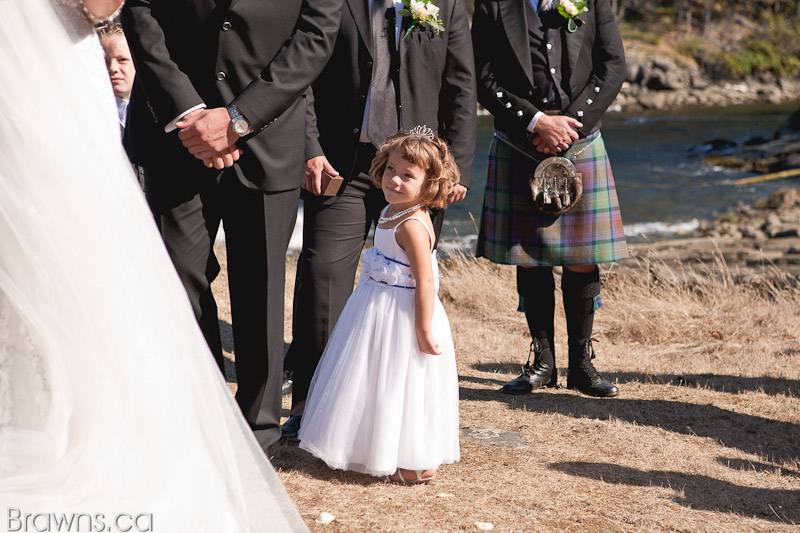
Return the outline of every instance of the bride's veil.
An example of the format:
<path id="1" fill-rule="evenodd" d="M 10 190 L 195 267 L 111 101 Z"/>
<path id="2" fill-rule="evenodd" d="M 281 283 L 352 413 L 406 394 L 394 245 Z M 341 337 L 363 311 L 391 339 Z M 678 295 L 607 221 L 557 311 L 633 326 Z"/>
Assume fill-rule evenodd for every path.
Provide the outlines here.
<path id="1" fill-rule="evenodd" d="M 209 352 L 120 145 L 117 117 L 101 114 L 96 88 L 86 81 L 86 67 L 46 0 L 0 0 L 0 225 L 0 502 L 23 513 L 104 513 L 107 526 L 117 513 L 151 513 L 156 531 L 286 531 L 306 528 L 237 408 Z M 4 515 L 0 529 L 11 526 Z"/>

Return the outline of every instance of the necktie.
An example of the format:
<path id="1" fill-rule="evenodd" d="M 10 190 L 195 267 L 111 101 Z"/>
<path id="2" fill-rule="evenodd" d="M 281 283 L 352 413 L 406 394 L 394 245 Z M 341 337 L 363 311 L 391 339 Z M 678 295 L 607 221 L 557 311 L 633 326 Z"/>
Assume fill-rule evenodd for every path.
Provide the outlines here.
<path id="1" fill-rule="evenodd" d="M 371 83 L 371 91 L 367 133 L 371 142 L 378 147 L 390 136 L 398 131 L 398 120 L 395 88 L 391 76 L 392 57 L 395 47 L 395 15 L 394 0 L 373 0 L 371 16 L 373 43 L 373 65 Z"/>
<path id="2" fill-rule="evenodd" d="M 552 0 L 540 0 L 539 4 L 538 13 L 541 15 L 545 13 L 551 9 L 552 7 Z"/>

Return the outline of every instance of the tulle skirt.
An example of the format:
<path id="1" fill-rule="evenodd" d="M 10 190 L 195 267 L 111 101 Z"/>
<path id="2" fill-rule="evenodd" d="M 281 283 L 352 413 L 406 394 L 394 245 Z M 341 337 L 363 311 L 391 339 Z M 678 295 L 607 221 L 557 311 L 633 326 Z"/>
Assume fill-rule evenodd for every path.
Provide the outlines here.
<path id="1" fill-rule="evenodd" d="M 440 301 L 436 297 L 432 330 L 443 354 L 437 356 L 419 352 L 414 325 L 414 290 L 387 286 L 363 276 L 340 317 L 313 378 L 299 434 L 300 446 L 321 459 L 331 468 L 350 470 L 378 476 L 393 474 L 399 468 L 424 470 L 459 461 L 458 380 L 453 344 L 448 319 Z"/>
<path id="2" fill-rule="evenodd" d="M 0 500 L 10 512 L 104 514 L 106 527 L 117 514 L 151 514 L 155 531 L 194 532 L 290 531 L 306 529 L 235 404 L 197 326 L 187 298 L 168 257 L 121 146 L 116 115 L 106 116 L 97 100 L 113 96 L 97 93 L 86 77 L 106 74 L 102 62 L 90 73 L 45 0 L 0 0 L 0 219 Z M 15 525 L 3 517 L 1 529 Z"/>

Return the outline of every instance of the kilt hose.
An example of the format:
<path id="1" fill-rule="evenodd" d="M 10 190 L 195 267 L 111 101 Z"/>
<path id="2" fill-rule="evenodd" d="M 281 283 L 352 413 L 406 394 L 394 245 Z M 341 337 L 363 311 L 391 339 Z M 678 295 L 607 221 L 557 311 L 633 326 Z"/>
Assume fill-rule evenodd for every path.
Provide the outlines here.
<path id="1" fill-rule="evenodd" d="M 496 263 L 524 266 L 590 265 L 617 261 L 628 256 L 627 247 L 612 173 L 600 131 L 576 142 L 565 155 L 572 160 L 572 154 L 581 153 L 572 161 L 583 182 L 583 196 L 572 210 L 560 216 L 547 215 L 538 210 L 533 201 L 528 181 L 538 162 L 520 152 L 495 135 L 490 149 L 487 178 L 476 256 L 485 257 Z"/>

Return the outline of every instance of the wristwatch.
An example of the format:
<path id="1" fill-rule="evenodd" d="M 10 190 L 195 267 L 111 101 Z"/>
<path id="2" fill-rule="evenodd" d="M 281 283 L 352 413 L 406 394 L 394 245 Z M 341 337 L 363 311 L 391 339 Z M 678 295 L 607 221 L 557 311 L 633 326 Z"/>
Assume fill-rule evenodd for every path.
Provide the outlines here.
<path id="1" fill-rule="evenodd" d="M 253 132 L 253 128 L 249 122 L 241 113 L 235 105 L 229 105 L 227 110 L 231 119 L 231 124 L 233 131 L 241 137 L 245 136 Z"/>

